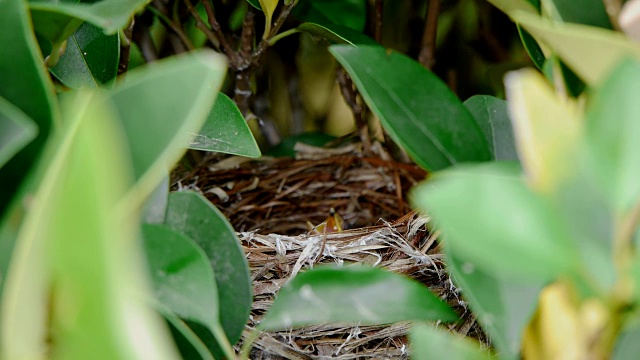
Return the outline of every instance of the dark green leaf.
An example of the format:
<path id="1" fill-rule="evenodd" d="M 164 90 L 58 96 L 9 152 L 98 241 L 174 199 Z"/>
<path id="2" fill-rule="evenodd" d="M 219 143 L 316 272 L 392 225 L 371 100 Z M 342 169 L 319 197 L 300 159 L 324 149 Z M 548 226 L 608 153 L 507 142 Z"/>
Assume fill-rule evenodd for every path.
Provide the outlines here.
<path id="1" fill-rule="evenodd" d="M 252 300 L 252 287 L 247 264 L 243 251 L 233 229 L 222 213 L 200 194 L 192 192 L 179 192 L 170 194 L 166 220 L 166 224 L 173 229 L 193 239 L 205 252 L 213 268 L 220 297 L 219 301 L 221 322 L 225 332 L 231 343 L 238 341 L 249 316 Z"/>
<path id="2" fill-rule="evenodd" d="M 155 299 L 170 312 L 174 313 L 184 320 L 188 320 L 204 324 L 212 334 L 225 337 L 220 326 L 218 296 L 215 278 L 207 257 L 199 246 L 186 236 L 171 229 L 165 225 L 143 224 L 144 244 L 155 292 Z M 190 340 L 195 349 L 200 349 L 201 341 Z M 227 342 L 225 338 L 218 339 L 218 343 Z"/>
<path id="3" fill-rule="evenodd" d="M 300 0 L 293 10 L 293 15 L 302 21 L 321 24 L 338 24 L 342 26 L 347 27 L 359 32 L 364 30 L 366 19 L 366 0 Z"/>
<path id="4" fill-rule="evenodd" d="M 469 111 L 484 134 L 496 161 L 503 161 L 518 160 L 518 158 L 511 121 L 508 114 L 507 101 L 490 96 L 482 95 L 476 95 L 466 100 L 464 104 Z"/>
<path id="5" fill-rule="evenodd" d="M 595 173 L 602 191 L 607 194 L 614 212 L 619 215 L 624 213 L 640 200 L 640 163 L 637 156 L 637 147 L 640 136 L 640 123 L 637 118 L 640 113 L 640 103 L 636 96 L 640 90 L 640 66 L 638 62 L 629 60 L 618 66 L 602 87 L 596 94 L 588 109 L 586 119 L 586 132 L 589 151 L 592 163 L 591 167 Z"/>
<path id="6" fill-rule="evenodd" d="M 260 5 L 258 0 L 247 0 L 248 3 L 257 9 L 261 11 L 262 11 L 262 9 Z"/>
<path id="7" fill-rule="evenodd" d="M 416 163 L 428 170 L 439 170 L 457 163 L 475 161 L 488 161 L 491 157 L 489 147 L 481 131 L 470 114 L 457 98 L 440 79 L 417 62 L 402 54 L 392 51 L 388 51 L 379 46 L 374 47 L 368 46 L 354 47 L 346 45 L 332 45 L 329 50 L 350 74 L 368 105 L 380 119 L 383 125 L 393 139 L 403 147 Z"/>
<path id="8" fill-rule="evenodd" d="M 336 137 L 327 134 L 315 132 L 308 133 L 305 133 L 288 137 L 282 140 L 281 143 L 269 150 L 268 155 L 276 157 L 295 157 L 296 153 L 294 149 L 297 143 L 302 143 L 314 146 L 321 147 L 334 140 L 336 140 Z"/>
<path id="9" fill-rule="evenodd" d="M 120 47 L 118 34 L 106 35 L 101 29 L 89 23 L 84 23 L 68 38 L 65 52 L 57 64 L 51 71 L 62 83 L 72 88 L 87 87 L 96 87 L 107 83 L 116 78 Z"/>
<path id="10" fill-rule="evenodd" d="M 203 341 L 199 334 L 195 333 L 192 328 L 194 323 L 187 323 L 181 319 L 168 309 L 164 308 L 160 305 L 156 303 L 156 307 L 158 311 L 165 319 L 170 326 L 171 333 L 178 349 L 183 359 L 195 360 L 199 359 L 206 360 L 213 360 L 215 359 Z"/>
<path id="11" fill-rule="evenodd" d="M 23 1 L 13 0 L 3 2 L 0 14 L 0 22 L 7 31 L 0 31 L 0 43 L 4 49 L 0 61 L 0 96 L 19 109 L 37 125 L 38 131 L 37 137 L 0 169 L 0 216 L 1 218 L 11 198 L 15 195 L 19 185 L 40 153 L 53 125 L 59 122 L 59 110 L 54 100 L 54 91 L 48 75 L 42 65 L 42 60 L 35 37 L 32 32 L 29 16 Z"/>
<path id="12" fill-rule="evenodd" d="M 604 4 L 603 0 L 582 0 L 578 1 L 572 0 L 553 0 L 551 6 L 555 6 L 558 15 L 562 21 L 587 25 L 609 29 L 612 29 Z"/>
<path id="13" fill-rule="evenodd" d="M 183 150 L 176 152 L 176 148 L 183 148 L 188 144 L 192 135 L 201 127 L 213 105 L 219 87 L 226 72 L 226 66 L 222 57 L 211 52 L 202 50 L 156 62 L 151 66 L 139 68 L 127 73 L 126 80 L 111 90 L 109 94 L 117 107 L 133 158 L 134 172 L 137 183 L 132 190 L 134 206 L 139 206 L 154 189 L 170 167 L 177 161 Z"/>
<path id="14" fill-rule="evenodd" d="M 0 97 L 0 169 L 17 153 L 21 150 L 31 141 L 37 136 L 37 127 L 33 121 L 19 109 L 14 106 L 2 97 Z"/>
<path id="15" fill-rule="evenodd" d="M 194 136 L 188 148 L 200 150 L 213 151 L 249 157 L 260 157 L 261 154 L 257 144 L 245 120 L 237 106 L 229 97 L 222 93 L 219 93 L 216 101 L 205 123 L 198 133 Z"/>
<path id="16" fill-rule="evenodd" d="M 458 359 L 473 360 L 488 360 L 494 358 L 485 350 L 481 349 L 480 344 L 472 340 L 440 328 L 437 328 L 432 325 L 421 324 L 419 325 L 414 325 L 410 332 L 409 337 L 411 352 L 411 358 L 417 360 L 421 359 L 440 360 Z"/>
<path id="17" fill-rule="evenodd" d="M 413 204 L 433 216 L 436 224 L 441 229 L 452 254 L 462 261 L 469 261 L 482 271 L 494 276 L 510 279 L 517 277 L 521 280 L 527 279 L 544 281 L 559 275 L 573 275 L 578 267 L 577 256 L 555 211 L 546 201 L 527 188 L 517 166 L 509 163 L 489 163 L 481 165 L 461 167 L 438 174 L 429 181 L 414 188 L 411 194 Z"/>
<path id="18" fill-rule="evenodd" d="M 328 23 L 323 25 L 308 22 L 301 24 L 298 28 L 299 30 L 317 36 L 324 38 L 334 43 L 338 43 L 339 44 L 344 43 L 356 46 L 359 45 L 380 45 L 369 37 L 350 28 L 341 25 Z"/>
<path id="19" fill-rule="evenodd" d="M 544 65 L 546 57 L 543 52 L 536 40 L 525 30 L 519 25 L 517 25 L 518 32 L 524 47 L 531 59 L 538 69 L 542 69 Z"/>
<path id="20" fill-rule="evenodd" d="M 517 281 L 502 280 L 491 276 L 479 269 L 470 261 L 460 261 L 454 256 L 447 256 L 448 270 L 454 281 L 461 290 L 464 297 L 469 303 L 471 309 L 485 331 L 487 331 L 500 355 L 500 359 L 519 359 L 522 338 L 524 330 L 535 310 L 539 293 L 545 283 L 536 284 Z"/>
<path id="21" fill-rule="evenodd" d="M 357 323 L 363 325 L 384 324 L 407 320 L 428 320 L 455 321 L 457 317 L 453 310 L 422 285 L 406 277 L 380 269 L 363 266 L 352 266 L 343 268 L 327 267 L 319 268 L 302 273 L 282 287 L 276 299 L 259 326 L 266 330 L 282 330 L 316 324 L 343 322 Z"/>

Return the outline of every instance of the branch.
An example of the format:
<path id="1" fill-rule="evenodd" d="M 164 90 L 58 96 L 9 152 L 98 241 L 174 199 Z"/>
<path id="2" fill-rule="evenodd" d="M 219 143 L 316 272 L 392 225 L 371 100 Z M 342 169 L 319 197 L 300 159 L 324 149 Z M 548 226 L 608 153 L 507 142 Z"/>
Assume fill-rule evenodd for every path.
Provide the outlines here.
<path id="1" fill-rule="evenodd" d="M 429 0 L 426 14 L 420 53 L 418 59 L 423 66 L 428 69 L 432 69 L 435 63 L 435 53 L 438 18 L 440 4 L 440 0 Z"/>
<path id="2" fill-rule="evenodd" d="M 220 42 L 217 35 L 206 25 L 202 19 L 199 14 L 193 6 L 190 0 L 184 0 L 185 3 L 189 11 L 195 20 L 196 22 L 196 27 L 202 31 L 205 35 L 209 41 L 216 49 L 221 52 L 220 46 Z"/>
<path id="3" fill-rule="evenodd" d="M 202 0 L 203 5 L 207 14 L 208 19 L 210 26 L 221 45 L 223 50 L 229 58 L 231 63 L 232 67 L 237 68 L 241 62 L 241 60 L 238 54 L 231 45 L 223 32 L 221 27 L 216 18 L 210 0 Z"/>
<path id="4" fill-rule="evenodd" d="M 148 6 L 149 10 L 157 16 L 159 20 L 163 23 L 179 38 L 186 48 L 186 49 L 190 51 L 194 49 L 194 46 L 181 28 L 173 22 L 164 14 L 159 10 L 153 6 Z"/>

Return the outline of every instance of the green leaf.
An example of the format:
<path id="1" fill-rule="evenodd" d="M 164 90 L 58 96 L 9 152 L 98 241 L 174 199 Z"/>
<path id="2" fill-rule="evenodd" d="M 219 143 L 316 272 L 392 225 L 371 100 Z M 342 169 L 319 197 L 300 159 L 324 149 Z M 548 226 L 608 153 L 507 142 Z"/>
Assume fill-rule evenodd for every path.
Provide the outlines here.
<path id="1" fill-rule="evenodd" d="M 518 12 L 523 12 L 537 15 L 539 12 L 537 8 L 529 1 L 525 0 L 488 0 L 488 2 L 492 4 L 506 14 L 510 16 Z"/>
<path id="2" fill-rule="evenodd" d="M 174 359 L 177 355 L 162 321 L 145 303 L 149 288 L 144 275 L 142 251 L 136 238 L 137 228 L 135 210 L 120 206 L 133 177 L 123 136 L 113 112 L 103 97 L 90 92 L 81 92 L 66 102 L 63 128 L 47 149 L 50 161 L 43 162 L 43 179 L 19 234 L 3 297 L 0 330 L 0 357 L 11 359 L 40 358 L 45 348 L 53 358 L 70 359 L 90 358 L 119 359 Z M 135 324 L 136 331 L 146 335 L 143 343 L 134 336 L 122 336 L 132 332 L 131 324 Z M 55 341 L 50 341 L 48 334 L 55 334 Z"/>
<path id="3" fill-rule="evenodd" d="M 89 23 L 84 23 L 68 38 L 65 52 L 61 57 L 57 65 L 50 70 L 61 82 L 71 88 L 90 87 L 97 87 L 113 80 L 117 74 L 120 47 L 118 34 L 105 35 L 101 29 Z"/>
<path id="4" fill-rule="evenodd" d="M 541 70 L 543 68 L 546 58 L 546 56 L 537 42 L 530 33 L 525 30 L 517 23 L 517 28 L 523 45 L 525 49 L 529 55 L 532 61 L 537 68 Z"/>
<path id="5" fill-rule="evenodd" d="M 259 10 L 260 11 L 262 11 L 262 9 L 260 5 L 259 0 L 247 0 L 247 2 L 255 8 Z"/>
<path id="6" fill-rule="evenodd" d="M 201 323 L 215 336 L 218 344 L 224 344 L 225 356 L 232 359 L 234 353 L 228 341 L 220 324 L 219 315 L 218 293 L 214 275 L 207 257 L 201 248 L 186 236 L 163 225 L 147 224 L 143 226 L 144 243 L 155 291 L 155 298 L 163 306 L 183 319 Z M 193 346 L 198 346 L 200 342 L 196 342 Z"/>
<path id="7" fill-rule="evenodd" d="M 36 137 L 37 133 L 37 127 L 33 121 L 19 109 L 14 106 L 2 97 L 0 97 L 0 169 L 17 153 Z"/>
<path id="8" fill-rule="evenodd" d="M 583 0 L 579 1 L 571 0 L 555 0 L 547 2 L 548 7 L 552 7 L 562 21 L 565 22 L 583 24 L 601 28 L 612 29 L 604 4 L 602 0 Z"/>
<path id="9" fill-rule="evenodd" d="M 295 149 L 296 143 L 301 143 L 319 147 L 323 147 L 330 142 L 337 139 L 336 137 L 323 133 L 317 132 L 308 132 L 297 135 L 293 135 L 285 138 L 277 145 L 271 148 L 267 154 L 268 156 L 279 157 L 289 157 L 294 158 L 296 153 Z"/>
<path id="10" fill-rule="evenodd" d="M 517 167 L 509 163 L 489 163 L 481 165 L 461 167 L 437 174 L 432 180 L 419 185 L 412 190 L 411 197 L 413 205 L 433 216 L 438 228 L 442 230 L 447 245 L 453 255 L 462 261 L 469 261 L 482 271 L 502 279 L 539 280 L 544 281 L 559 275 L 573 275 L 578 268 L 579 262 L 564 229 L 552 207 L 543 199 L 526 187 Z"/>
<path id="11" fill-rule="evenodd" d="M 486 138 L 489 144 L 495 160 L 502 161 L 518 160 L 511 121 L 509 117 L 506 101 L 491 96 L 481 95 L 476 95 L 466 100 L 464 104 L 469 111 L 473 116 Z"/>
<path id="12" fill-rule="evenodd" d="M 42 65 L 42 58 L 35 38 L 32 32 L 25 1 L 11 0 L 2 2 L 2 11 L 0 11 L 0 22 L 2 26 L 12 31 L 0 31 L 0 42 L 5 50 L 0 58 L 0 96 L 19 109 L 38 126 L 38 136 L 25 147 L 0 169 L 0 218 L 3 215 L 11 198 L 17 195 L 17 189 L 40 154 L 54 124 L 59 123 L 59 110 L 55 101 L 53 87 L 45 70 Z"/>
<path id="13" fill-rule="evenodd" d="M 420 324 L 413 326 L 409 335 L 409 339 L 412 359 L 422 359 L 445 360 L 454 359 L 477 360 L 487 360 L 495 358 L 485 350 L 481 349 L 480 344 L 470 339 L 433 326 L 433 325 Z"/>
<path id="14" fill-rule="evenodd" d="M 263 35 L 263 39 L 267 38 L 270 32 L 272 19 L 273 14 L 278 4 L 279 0 L 259 0 L 260 6 L 264 13 L 266 18 L 265 21 L 265 29 Z"/>
<path id="15" fill-rule="evenodd" d="M 640 326 L 636 325 L 627 329 L 626 329 L 619 335 L 617 340 L 615 346 L 612 358 L 614 360 L 632 360 L 637 358 L 637 354 L 640 353 Z"/>
<path id="16" fill-rule="evenodd" d="M 455 256 L 447 255 L 448 270 L 457 286 L 461 289 L 464 297 L 469 303 L 471 309 L 483 328 L 489 335 L 499 354 L 501 359 L 520 359 L 521 342 L 524 330 L 535 310 L 538 299 L 538 295 L 544 284 L 543 282 L 532 283 L 504 280 L 491 276 L 479 269 L 471 262 L 458 260 Z"/>
<path id="17" fill-rule="evenodd" d="M 404 276 L 380 269 L 363 266 L 352 266 L 343 268 L 323 267 L 303 272 L 282 287 L 276 299 L 260 324 L 260 328 L 267 330 L 282 330 L 316 324 L 343 322 L 357 323 L 363 325 L 384 324 L 407 320 L 439 320 L 447 322 L 456 320 L 457 316 L 452 309 L 422 285 Z"/>
<path id="18" fill-rule="evenodd" d="M 492 157 L 484 136 L 471 115 L 456 97 L 440 79 L 417 62 L 406 56 L 393 51 L 388 51 L 379 46 L 374 47 L 368 46 L 354 47 L 346 45 L 332 45 L 330 51 L 348 72 L 356 84 L 367 104 L 380 119 L 383 125 L 393 139 L 422 167 L 429 170 L 439 170 L 457 163 L 475 161 L 487 161 Z"/>
<path id="19" fill-rule="evenodd" d="M 589 85 L 598 86 L 625 57 L 633 57 L 640 60 L 640 46 L 619 32 L 582 25 L 557 23 L 542 19 L 537 16 L 518 13 L 512 18 L 517 22 L 539 41 L 551 49 L 583 80 Z"/>
<path id="20" fill-rule="evenodd" d="M 237 106 L 229 97 L 222 93 L 219 93 L 216 101 L 204 125 L 191 141 L 189 148 L 194 149 L 208 151 L 213 151 L 256 158 L 261 156 L 258 146 L 245 120 Z"/>
<path id="21" fill-rule="evenodd" d="M 166 223 L 170 228 L 191 238 L 203 249 L 213 268 L 219 293 L 220 315 L 223 328 L 230 342 L 234 343 L 238 341 L 250 314 L 252 299 L 252 287 L 247 262 L 243 251 L 233 229 L 222 213 L 200 194 L 192 192 L 178 192 L 169 194 L 169 204 L 167 210 Z"/>
<path id="22" fill-rule="evenodd" d="M 166 215 L 166 210 L 168 205 L 169 187 L 169 176 L 167 173 L 146 200 L 143 206 L 142 213 L 142 222 L 148 224 L 164 224 Z"/>
<path id="23" fill-rule="evenodd" d="M 55 44 L 59 44 L 69 37 L 85 20 L 103 30 L 108 35 L 115 34 L 129 23 L 132 16 L 147 4 L 150 0 L 102 0 L 90 4 L 86 3 L 35 1 L 29 3 L 35 31 L 41 36 Z"/>
<path id="24" fill-rule="evenodd" d="M 156 303 L 156 309 L 165 319 L 170 325 L 170 329 L 174 340 L 178 348 L 183 359 L 192 359 L 213 360 L 215 359 L 205 344 L 200 336 L 193 331 L 192 327 L 194 323 L 188 324 L 177 316 L 171 311 Z"/>
<path id="25" fill-rule="evenodd" d="M 293 15 L 300 20 L 307 22 L 323 24 L 337 24 L 349 28 L 361 33 L 364 29 L 366 21 L 366 0 L 299 0 L 296 6 L 293 10 Z"/>
<path id="26" fill-rule="evenodd" d="M 298 26 L 298 30 L 308 33 L 312 35 L 324 38 L 334 43 L 343 44 L 348 44 L 356 46 L 361 45 L 379 45 L 376 41 L 365 35 L 350 28 L 341 25 L 328 23 L 326 24 L 319 24 L 307 22 Z"/>
<path id="27" fill-rule="evenodd" d="M 604 193 L 608 195 L 612 209 L 618 215 L 622 215 L 640 200 L 640 165 L 636 151 L 640 132 L 640 123 L 637 118 L 640 113 L 640 104 L 635 96 L 640 90 L 640 64 L 636 61 L 629 60 L 618 66 L 610 77 L 606 80 L 589 105 L 586 117 L 586 133 L 590 159 L 592 163 L 590 167 L 597 177 L 600 187 Z"/>
<path id="28" fill-rule="evenodd" d="M 153 190 L 172 165 L 178 160 L 192 136 L 205 122 L 207 114 L 213 106 L 218 89 L 226 72 L 226 65 L 222 57 L 212 52 L 203 50 L 159 61 L 150 66 L 135 69 L 127 73 L 125 82 L 116 86 L 109 94 L 116 106 L 132 153 L 136 183 L 131 190 L 131 206 L 139 206 Z"/>

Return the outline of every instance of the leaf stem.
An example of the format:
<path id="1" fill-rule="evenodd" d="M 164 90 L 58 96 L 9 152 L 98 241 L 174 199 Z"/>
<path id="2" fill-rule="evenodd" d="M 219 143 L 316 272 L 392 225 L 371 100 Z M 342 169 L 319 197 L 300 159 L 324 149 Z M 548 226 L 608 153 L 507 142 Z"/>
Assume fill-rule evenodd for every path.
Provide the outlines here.
<path id="1" fill-rule="evenodd" d="M 276 35 L 270 39 L 268 40 L 269 46 L 273 46 L 275 43 L 281 39 L 286 37 L 300 32 L 300 30 L 296 28 L 293 28 Z"/>

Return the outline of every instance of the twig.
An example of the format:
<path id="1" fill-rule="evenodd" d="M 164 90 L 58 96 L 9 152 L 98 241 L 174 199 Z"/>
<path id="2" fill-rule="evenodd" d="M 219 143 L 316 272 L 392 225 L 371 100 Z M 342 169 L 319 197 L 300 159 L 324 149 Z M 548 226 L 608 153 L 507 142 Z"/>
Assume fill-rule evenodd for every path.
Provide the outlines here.
<path id="1" fill-rule="evenodd" d="M 252 56 L 252 60 L 250 66 L 257 66 L 261 60 L 263 55 L 266 50 L 270 45 L 269 43 L 272 38 L 276 35 L 282 26 L 289 15 L 291 11 L 295 5 L 295 2 L 292 3 L 283 7 L 278 16 L 275 23 L 271 29 L 267 37 L 261 41 L 257 48 L 254 52 Z"/>
<path id="2" fill-rule="evenodd" d="M 202 31 L 210 42 L 217 49 L 215 50 L 221 51 L 220 46 L 220 41 L 217 36 L 204 22 L 192 4 L 190 0 L 184 0 L 185 3 L 189 11 L 195 20 L 196 22 L 196 27 Z"/>
<path id="3" fill-rule="evenodd" d="M 209 0 L 203 0 L 202 2 L 204 7 L 207 14 L 208 20 L 212 30 L 216 36 L 222 47 L 222 49 L 229 58 L 232 67 L 237 69 L 242 60 L 234 49 L 228 41 L 221 27 L 216 18 L 211 4 Z"/>
<path id="4" fill-rule="evenodd" d="M 153 6 L 148 6 L 148 9 L 157 16 L 160 21 L 168 27 L 181 41 L 186 48 L 186 49 L 190 51 L 194 49 L 194 46 L 181 28 L 173 22 L 164 14 L 159 10 Z"/>
<path id="5" fill-rule="evenodd" d="M 129 56 L 131 53 L 131 43 L 133 36 L 133 27 L 136 21 L 133 16 L 130 21 L 128 26 L 122 31 L 120 39 L 122 40 L 120 43 L 120 59 L 118 62 L 118 75 L 124 74 L 129 68 Z"/>
<path id="6" fill-rule="evenodd" d="M 438 18 L 440 4 L 440 0 L 429 0 L 428 5 L 427 12 L 425 16 L 425 21 L 421 46 L 421 50 L 418 59 L 423 66 L 428 69 L 432 69 L 435 62 L 435 53 Z"/>
<path id="7" fill-rule="evenodd" d="M 375 1 L 374 24 L 374 38 L 378 43 L 382 43 L 383 16 L 384 0 L 377 0 Z"/>
<path id="8" fill-rule="evenodd" d="M 357 98 L 358 94 L 357 89 L 354 89 L 352 80 L 343 68 L 340 68 L 337 72 L 337 77 L 341 92 L 345 100 L 350 107 L 354 117 L 359 133 L 363 148 L 363 152 L 366 154 L 370 153 L 370 146 L 371 148 L 368 125 L 363 116 L 364 110 L 362 106 L 358 103 Z"/>
<path id="9" fill-rule="evenodd" d="M 149 29 L 139 17 L 135 17 L 138 19 L 138 24 L 143 26 L 136 26 L 133 30 L 133 40 L 137 45 L 145 61 L 145 62 L 149 63 L 155 61 L 159 58 L 158 52 L 153 42 Z"/>

